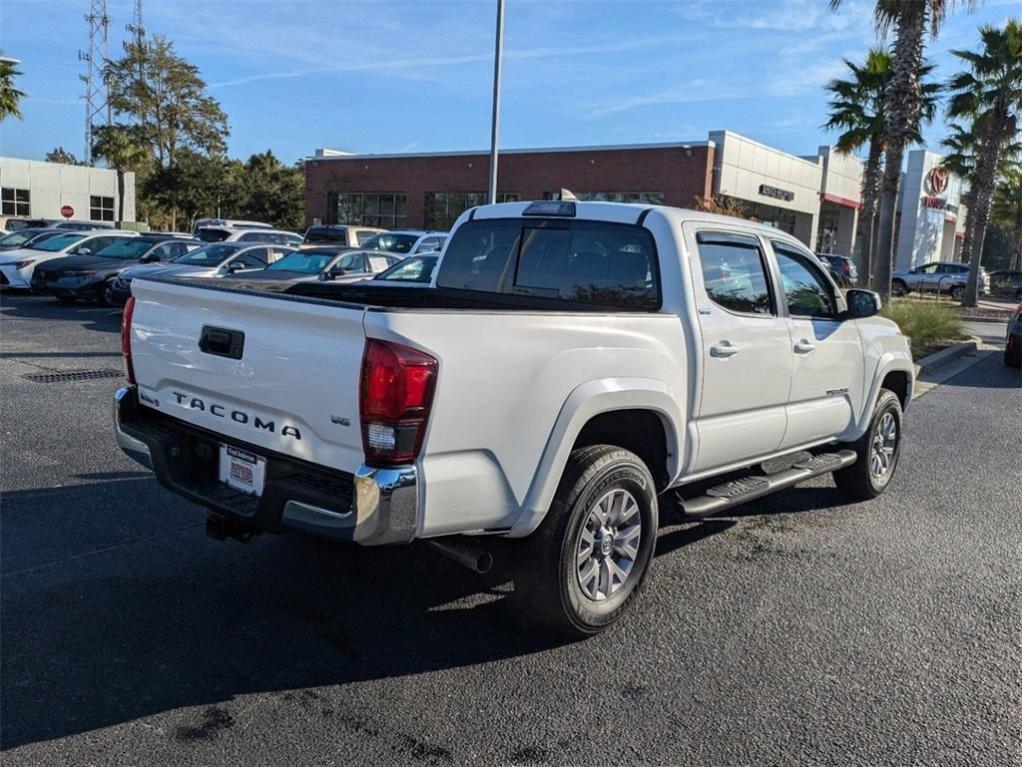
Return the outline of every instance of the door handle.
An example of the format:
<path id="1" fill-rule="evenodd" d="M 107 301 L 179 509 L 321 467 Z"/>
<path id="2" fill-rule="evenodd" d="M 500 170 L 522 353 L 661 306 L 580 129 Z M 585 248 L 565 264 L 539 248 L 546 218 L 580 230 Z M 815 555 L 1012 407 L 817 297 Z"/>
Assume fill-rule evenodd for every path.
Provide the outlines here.
<path id="1" fill-rule="evenodd" d="M 722 340 L 717 344 L 710 347 L 710 354 L 712 357 L 723 358 L 728 358 L 739 352 L 739 347 L 728 340 Z"/>
<path id="2" fill-rule="evenodd" d="M 816 347 L 816 345 L 806 339 L 803 339 L 794 345 L 794 351 L 797 353 L 804 354 L 812 352 Z"/>

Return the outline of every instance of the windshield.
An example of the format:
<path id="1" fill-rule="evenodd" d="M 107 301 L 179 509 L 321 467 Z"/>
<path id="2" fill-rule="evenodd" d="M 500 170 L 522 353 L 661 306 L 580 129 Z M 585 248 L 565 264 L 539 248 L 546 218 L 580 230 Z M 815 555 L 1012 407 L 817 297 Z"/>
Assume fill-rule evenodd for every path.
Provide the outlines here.
<path id="1" fill-rule="evenodd" d="M 33 249 L 48 252 L 57 252 L 85 239 L 85 235 L 81 234 L 62 234 L 48 239 L 42 242 L 33 243 L 30 247 Z"/>
<path id="2" fill-rule="evenodd" d="M 413 257 L 400 262 L 378 275 L 375 279 L 429 283 L 434 269 L 438 259 L 437 256 L 426 256 L 422 257 Z"/>
<path id="3" fill-rule="evenodd" d="M 196 235 L 199 240 L 206 242 L 218 242 L 227 239 L 231 234 L 230 230 L 210 228 L 200 228 Z"/>
<path id="4" fill-rule="evenodd" d="M 22 229 L 0 238 L 0 247 L 6 247 L 8 248 L 20 246 L 41 235 L 37 230 L 31 229 Z"/>
<path id="5" fill-rule="evenodd" d="M 312 251 L 298 251 L 291 253 L 267 267 L 267 271 L 288 271 L 306 274 L 316 274 L 322 272 L 337 256 L 336 252 Z"/>
<path id="6" fill-rule="evenodd" d="M 410 252 L 419 238 L 417 235 L 386 233 L 382 233 L 367 240 L 362 247 L 369 250 L 380 250 L 384 251 L 404 254 Z"/>
<path id="7" fill-rule="evenodd" d="M 176 260 L 172 263 L 212 267 L 217 266 L 243 247 L 241 245 L 212 243 L 196 249 Z"/>
<path id="8" fill-rule="evenodd" d="M 132 239 L 126 239 L 115 242 L 97 252 L 95 256 L 106 258 L 113 258 L 129 260 L 136 260 L 140 258 L 149 250 L 155 246 L 153 242 L 148 240 Z"/>

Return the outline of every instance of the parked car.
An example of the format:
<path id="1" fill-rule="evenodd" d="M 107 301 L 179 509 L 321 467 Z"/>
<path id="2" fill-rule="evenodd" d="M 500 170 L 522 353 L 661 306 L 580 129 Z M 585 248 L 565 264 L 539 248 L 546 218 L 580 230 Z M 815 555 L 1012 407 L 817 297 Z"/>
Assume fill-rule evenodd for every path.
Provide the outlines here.
<path id="1" fill-rule="evenodd" d="M 1006 333 L 1006 345 L 1004 357 L 1004 364 L 1010 367 L 1018 368 L 1022 367 L 1022 304 L 1018 304 L 1014 313 L 1009 320 Z"/>
<path id="2" fill-rule="evenodd" d="M 209 226 L 218 227 L 225 227 L 237 229 L 275 229 L 272 225 L 266 223 L 255 221 L 237 220 L 218 218 L 201 218 L 196 220 L 193 226 L 192 235 L 195 236 L 201 228 Z"/>
<path id="3" fill-rule="evenodd" d="M 157 274 L 186 277 L 218 278 L 245 271 L 261 270 L 295 250 L 287 246 L 234 242 L 230 243 L 207 243 L 167 264 L 144 264 L 126 269 L 114 280 L 111 290 L 112 303 L 124 304 L 130 296 L 132 282 L 136 277 Z"/>
<path id="4" fill-rule="evenodd" d="M 459 217 L 428 291 L 318 282 L 296 284 L 286 295 L 217 290 L 158 278 L 136 280 L 122 335 L 129 384 L 114 394 L 116 439 L 128 455 L 153 468 L 163 486 L 211 510 L 205 530 L 215 538 L 294 530 L 367 546 L 436 539 L 437 549 L 478 571 L 487 568 L 487 536 L 504 536 L 517 573 L 514 594 L 534 621 L 575 637 L 595 634 L 613 624 L 633 602 L 652 564 L 661 502 L 694 520 L 830 472 L 839 488 L 853 498 L 871 499 L 888 489 L 900 458 L 903 408 L 910 403 L 915 373 L 907 339 L 893 322 L 880 317 L 877 294 L 852 288 L 844 296 L 813 254 L 791 235 L 753 222 L 660 206 L 588 202 L 543 201 L 480 206 Z"/>
<path id="5" fill-rule="evenodd" d="M 299 235 L 289 231 L 261 228 L 236 228 L 225 226 L 206 226 L 201 228 L 196 232 L 196 237 L 203 242 L 231 242 L 254 243 L 270 243 L 295 247 L 302 244 L 303 238 Z"/>
<path id="6" fill-rule="evenodd" d="M 66 233 L 66 230 L 47 228 L 28 227 L 16 230 L 0 238 L 0 251 L 11 250 L 17 248 L 28 247 L 34 242 L 40 242 L 53 236 L 60 234 Z"/>
<path id="7" fill-rule="evenodd" d="M 277 283 L 284 287 L 296 282 L 333 281 L 342 282 L 352 282 L 363 280 L 369 275 L 382 272 L 392 265 L 400 262 L 400 257 L 376 251 L 367 251 L 335 246 L 316 246 L 295 251 L 260 271 L 246 273 L 235 276 L 247 283 L 259 283 L 272 290 L 271 283 Z"/>
<path id="8" fill-rule="evenodd" d="M 421 255 L 405 258 L 384 271 L 374 276 L 371 281 L 376 284 L 385 284 L 393 286 L 408 286 L 417 287 L 428 286 L 431 282 L 439 256 L 435 255 Z"/>
<path id="9" fill-rule="evenodd" d="M 139 236 L 137 232 L 125 231 L 105 230 L 97 233 L 81 232 L 66 232 L 25 247 L 0 252 L 0 286 L 27 289 L 31 288 L 32 276 L 36 267 L 49 261 L 67 256 L 84 255 L 91 255 L 120 240 Z"/>
<path id="10" fill-rule="evenodd" d="M 384 229 L 346 225 L 326 225 L 310 227 L 305 233 L 303 245 L 320 245 L 329 244 L 353 247 L 363 247 L 368 240 L 378 234 L 386 232 Z"/>
<path id="11" fill-rule="evenodd" d="M 379 234 L 367 240 L 362 247 L 371 250 L 377 250 L 406 255 L 414 255 L 426 252 L 434 252 L 442 250 L 448 236 L 447 232 L 401 231 L 388 231 Z"/>
<path id="12" fill-rule="evenodd" d="M 834 254 L 817 254 L 822 263 L 827 266 L 832 276 L 839 287 L 849 288 L 855 286 L 858 281 L 858 276 L 857 269 L 852 259 L 846 256 Z"/>
<path id="13" fill-rule="evenodd" d="M 950 295 L 952 299 L 958 301 L 963 297 L 969 274 L 969 264 L 954 262 L 933 262 L 908 270 L 899 270 L 892 273 L 892 295 L 901 296 L 913 292 L 932 291 Z M 979 292 L 986 295 L 989 285 L 985 270 L 980 266 L 979 273 Z"/>
<path id="14" fill-rule="evenodd" d="M 27 228 L 50 228 L 60 221 L 56 219 L 26 218 L 13 217 L 7 217 L 3 219 L 3 230 L 9 232 L 15 232 Z"/>
<path id="15" fill-rule="evenodd" d="M 113 223 L 97 222 L 82 220 L 60 220 L 51 224 L 54 228 L 77 231 L 109 230 L 114 228 Z"/>
<path id="16" fill-rule="evenodd" d="M 1014 270 L 999 270 L 989 273 L 988 278 L 990 296 L 1022 302 L 1022 271 Z M 0 246 L 2 246 L 2 240 L 0 240 Z"/>
<path id="17" fill-rule="evenodd" d="M 110 306 L 117 301 L 113 291 L 114 281 L 121 272 L 133 265 L 166 263 L 177 259 L 200 246 L 199 241 L 164 235 L 143 235 L 138 237 L 118 240 L 92 255 L 74 255 L 49 261 L 35 269 L 31 282 L 33 291 L 51 295 L 64 303 L 72 303 L 77 300 L 95 300 Z"/>

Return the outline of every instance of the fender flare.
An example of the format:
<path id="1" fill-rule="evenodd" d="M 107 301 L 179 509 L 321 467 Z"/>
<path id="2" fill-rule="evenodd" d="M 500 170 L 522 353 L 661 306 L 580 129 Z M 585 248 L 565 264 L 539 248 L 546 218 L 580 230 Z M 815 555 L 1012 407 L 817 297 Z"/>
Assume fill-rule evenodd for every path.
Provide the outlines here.
<path id="1" fill-rule="evenodd" d="M 681 410 L 677 401 L 663 381 L 647 378 L 609 378 L 594 380 L 581 384 L 570 393 L 562 406 L 541 457 L 532 484 L 527 492 L 520 516 L 511 528 L 510 537 L 521 537 L 532 533 L 542 521 L 552 502 L 572 448 L 584 425 L 594 417 L 608 412 L 637 409 L 654 411 L 663 423 L 667 442 L 668 464 L 668 476 L 673 480 L 681 470 L 681 435 L 677 426 L 683 423 Z"/>
<path id="2" fill-rule="evenodd" d="M 849 442 L 859 438 L 867 429 L 873 414 L 874 408 L 880 393 L 881 385 L 886 376 L 892 372 L 903 372 L 908 374 L 909 380 L 909 387 L 906 400 L 911 401 L 915 382 L 915 369 L 911 358 L 900 352 L 887 351 L 880 358 L 861 412 L 858 421 L 848 435 Z"/>

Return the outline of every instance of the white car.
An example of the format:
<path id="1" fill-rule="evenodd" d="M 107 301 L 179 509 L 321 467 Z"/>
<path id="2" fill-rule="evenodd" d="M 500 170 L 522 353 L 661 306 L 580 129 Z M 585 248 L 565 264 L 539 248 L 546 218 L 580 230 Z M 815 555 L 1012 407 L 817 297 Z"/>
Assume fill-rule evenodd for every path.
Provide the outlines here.
<path id="1" fill-rule="evenodd" d="M 29 247 L 12 249 L 0 252 L 0 285 L 29 290 L 35 266 L 54 259 L 77 255 L 84 256 L 93 255 L 117 240 L 139 236 L 139 232 L 111 230 L 84 232 L 71 232 L 50 237 L 42 241 L 37 241 Z"/>
<path id="2" fill-rule="evenodd" d="M 192 237 L 196 234 L 200 228 L 208 226 L 218 226 L 242 229 L 262 229 L 271 230 L 275 228 L 271 225 L 266 223 L 255 221 L 224 219 L 222 218 L 200 218 L 195 221 L 192 231 Z"/>
<path id="3" fill-rule="evenodd" d="M 269 243 L 297 247 L 303 243 L 303 237 L 293 232 L 264 228 L 236 228 L 228 226 L 207 226 L 197 229 L 196 238 L 204 242 Z"/>
<path id="4" fill-rule="evenodd" d="M 361 247 L 372 250 L 379 250 L 407 256 L 440 251 L 443 247 L 448 237 L 448 232 L 430 232 L 410 230 L 406 231 L 387 231 L 365 240 Z"/>
<path id="5" fill-rule="evenodd" d="M 477 570 L 486 569 L 489 535 L 511 539 L 502 548 L 515 563 L 515 594 L 536 622 L 577 637 L 594 634 L 614 623 L 634 601 L 653 560 L 661 503 L 694 520 L 831 472 L 839 489 L 856 500 L 877 497 L 891 484 L 902 448 L 902 410 L 910 403 L 915 373 L 907 339 L 893 322 L 878 316 L 879 296 L 866 290 L 841 291 L 810 249 L 781 230 L 748 221 L 661 206 L 591 202 L 544 201 L 480 206 L 460 216 L 427 290 L 313 282 L 295 285 L 286 294 L 216 289 L 155 278 L 136 280 L 122 335 L 129 385 L 115 393 L 116 438 L 126 453 L 154 469 L 162 485 L 211 510 L 206 531 L 219 538 L 293 530 L 366 546 L 431 539 L 439 550 Z"/>

